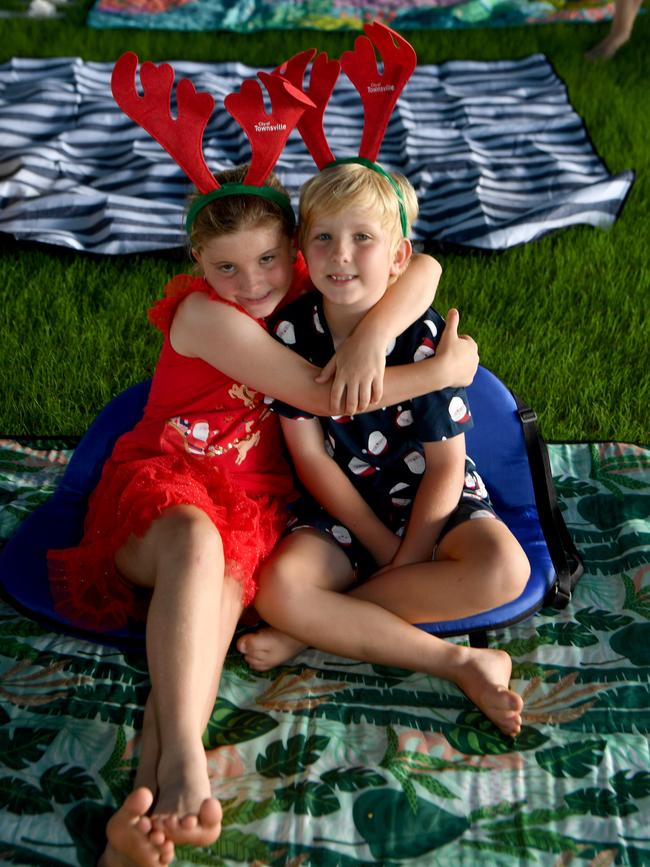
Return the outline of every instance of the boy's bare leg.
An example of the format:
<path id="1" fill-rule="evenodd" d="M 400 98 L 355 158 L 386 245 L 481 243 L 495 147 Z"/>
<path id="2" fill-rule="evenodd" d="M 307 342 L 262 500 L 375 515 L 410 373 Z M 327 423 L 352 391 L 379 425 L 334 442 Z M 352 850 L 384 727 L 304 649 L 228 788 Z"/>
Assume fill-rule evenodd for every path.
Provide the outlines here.
<path id="1" fill-rule="evenodd" d="M 446 534 L 437 546 L 434 561 L 420 563 L 384 570 L 349 592 L 353 597 L 373 602 L 391 611 L 410 623 L 434 622 L 463 618 L 493 608 L 517 598 L 525 587 L 530 574 L 530 565 L 522 548 L 506 525 L 493 516 L 465 521 Z"/>
<path id="2" fill-rule="evenodd" d="M 305 569 L 322 560 L 324 549 L 338 547 L 324 536 L 301 531 L 284 540 L 268 562 L 256 601 L 261 616 L 276 627 L 305 644 L 350 658 L 423 672 L 452 681 L 506 734 L 516 735 L 521 727 L 522 698 L 509 688 L 512 661 L 504 651 L 471 648 L 444 641 L 419 629 L 388 609 L 358 595 L 367 585 L 345 594 L 305 580 Z M 428 580 L 429 608 L 417 622 L 433 619 L 448 619 L 449 615 L 434 617 L 434 602 L 442 597 L 441 610 L 445 611 L 445 597 L 461 592 L 456 580 L 451 588 L 448 582 L 432 580 L 431 572 L 438 563 L 430 563 Z M 472 611 L 479 609 L 480 593 L 474 592 Z M 528 572 L 511 595 L 510 600 L 519 594 Z M 470 581 L 464 581 L 464 591 L 470 592 Z M 461 545 L 463 540 L 457 536 L 456 545 Z M 483 609 L 492 607 L 491 601 Z"/>
<path id="3" fill-rule="evenodd" d="M 628 41 L 631 36 L 635 20 L 643 0 L 616 0 L 613 20 L 609 31 L 606 37 L 586 52 L 585 57 L 589 60 L 610 60 L 622 46 Z"/>
<path id="4" fill-rule="evenodd" d="M 238 639 L 237 648 L 243 655 L 250 668 L 257 671 L 267 671 L 290 660 L 307 646 L 304 642 L 270 626 L 260 628 L 256 632 L 247 633 Z"/>
<path id="5" fill-rule="evenodd" d="M 292 570 L 293 574 L 302 573 L 302 581 L 336 592 L 343 592 L 353 584 L 354 575 L 350 562 L 340 549 L 329 541 L 325 535 L 319 532 L 305 529 L 292 534 L 282 541 L 276 550 L 284 552 L 280 561 L 273 555 L 262 568 L 260 575 L 260 586 L 274 579 L 273 574 L 276 568 Z M 288 661 L 307 646 L 305 642 L 270 625 L 244 635 L 237 641 L 237 647 L 251 668 L 260 671 L 266 671 Z"/>
<path id="6" fill-rule="evenodd" d="M 145 846 L 143 841 L 166 850 L 175 843 L 208 845 L 218 838 L 221 828 L 221 806 L 211 795 L 202 734 L 215 700 L 225 654 L 241 610 L 241 585 L 224 577 L 223 554 L 220 536 L 209 519 L 197 508 L 187 506 L 170 508 L 150 528 L 143 538 L 131 537 L 115 558 L 118 566 L 127 579 L 153 590 L 147 623 L 147 655 L 152 684 L 152 699 L 144 764 L 137 776 L 138 782 L 151 779 L 152 768 L 158 755 L 155 777 L 157 799 L 155 816 L 136 819 L 133 799 L 138 789 L 130 796 L 108 825 L 109 844 L 101 862 L 104 867 L 128 865 L 151 867 L 163 862 Z M 155 789 L 150 789 L 149 806 Z"/>

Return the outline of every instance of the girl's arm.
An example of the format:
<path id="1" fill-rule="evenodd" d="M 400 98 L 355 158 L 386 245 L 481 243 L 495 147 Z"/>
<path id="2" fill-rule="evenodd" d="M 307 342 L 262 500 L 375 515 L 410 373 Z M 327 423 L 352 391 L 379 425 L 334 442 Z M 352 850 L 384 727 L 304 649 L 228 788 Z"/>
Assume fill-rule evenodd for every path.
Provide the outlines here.
<path id="1" fill-rule="evenodd" d="M 330 388 L 328 384 L 314 382 L 318 369 L 270 336 L 256 321 L 234 307 L 213 302 L 202 293 L 193 293 L 180 303 L 169 332 L 173 349 L 184 356 L 200 358 L 233 379 L 244 383 L 253 389 L 315 415 L 351 414 L 357 409 L 330 405 Z M 397 403 L 447 386 L 460 357 L 466 359 L 475 370 L 478 359 L 475 343 L 469 338 L 460 338 L 447 324 L 435 357 L 422 362 L 390 368 L 386 373 L 384 395 L 385 404 Z"/>
<path id="2" fill-rule="evenodd" d="M 442 271 L 440 264 L 431 255 L 419 254 L 411 259 L 407 268 L 396 281 L 389 285 L 384 295 L 356 327 L 354 331 L 341 345 L 317 378 L 317 382 L 328 382 L 333 376 L 332 391 L 332 401 L 338 403 L 344 400 L 357 404 L 357 412 L 363 411 L 371 402 L 379 404 L 382 398 L 386 352 L 387 345 L 424 313 L 433 302 Z"/>
<path id="3" fill-rule="evenodd" d="M 465 438 L 462 433 L 443 441 L 424 443 L 426 468 L 415 498 L 406 531 L 399 549 L 390 565 L 390 568 L 431 560 L 433 549 L 448 518 L 458 504 L 463 489 L 465 461 Z"/>
<path id="4" fill-rule="evenodd" d="M 325 450 L 323 430 L 317 419 L 292 420 L 281 417 L 282 429 L 296 472 L 307 489 L 329 514 L 341 521 L 359 540 L 372 555 L 380 566 L 390 563 L 399 547 L 400 539 L 384 525 L 354 487 L 346 475 Z"/>

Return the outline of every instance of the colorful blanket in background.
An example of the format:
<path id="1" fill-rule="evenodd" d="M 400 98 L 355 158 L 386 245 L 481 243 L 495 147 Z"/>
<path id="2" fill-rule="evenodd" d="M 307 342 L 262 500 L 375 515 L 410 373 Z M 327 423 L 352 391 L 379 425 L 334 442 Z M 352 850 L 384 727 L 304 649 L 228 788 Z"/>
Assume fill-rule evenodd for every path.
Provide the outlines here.
<path id="1" fill-rule="evenodd" d="M 487 250 L 504 250 L 574 225 L 612 226 L 634 180 L 632 170 L 611 175 L 595 152 L 581 119 L 569 102 L 566 89 L 545 56 L 538 54 L 521 59 L 486 62 L 459 60 L 417 67 L 391 118 L 379 157 L 383 164 L 406 175 L 415 187 L 421 210 L 413 228 L 414 239 Z M 143 130 L 124 115 L 113 100 L 108 83 L 113 64 L 85 62 L 78 58 L 14 59 L 0 66 L 0 230 L 22 240 L 40 241 L 101 254 L 122 254 L 183 247 L 183 213 L 191 185 L 169 155 Z M 204 135 L 204 152 L 212 172 L 248 161 L 251 147 L 243 131 L 222 106 L 224 97 L 257 71 L 238 63 L 198 63 L 179 61 L 174 64 L 178 78 L 189 77 L 197 89 L 214 95 L 217 105 Z M 326 136 L 336 157 L 358 153 L 363 115 L 357 91 L 347 78 L 340 76 L 325 115 Z M 314 174 L 315 166 L 299 136 L 293 132 L 275 170 L 297 203 L 299 186 Z"/>
<path id="2" fill-rule="evenodd" d="M 513 685 L 525 698 L 524 729 L 514 742 L 502 737 L 455 687 L 428 676 L 363 664 L 306 650 L 288 664 L 261 675 L 249 670 L 236 650 L 229 653 L 219 696 L 204 738 L 214 794 L 224 805 L 224 830 L 219 842 L 203 852 L 180 848 L 176 866 L 363 867 L 491 867 L 650 864 L 650 505 L 650 451 L 630 444 L 550 445 L 550 460 L 562 510 L 587 567 L 566 610 L 544 612 L 492 636 L 491 646 L 507 648 L 514 660 Z M 148 680 L 144 657 L 49 632 L 0 602 L 0 863 L 49 867 L 95 867 L 107 818 L 131 787 Z M 0 543 L 54 489 L 72 452 L 53 441 L 12 442 L 0 440 Z"/>
<path id="3" fill-rule="evenodd" d="M 615 4 L 601 0 L 410 0 L 406 4 L 400 0 L 385 0 L 354 2 L 347 0 L 230 0 L 98 0 L 87 16 L 87 25 L 96 28 L 126 28 L 188 30 L 198 31 L 225 30 L 244 32 L 277 29 L 361 30 L 364 23 L 379 20 L 397 30 L 513 26 L 561 21 L 582 22 L 597 22 L 611 19 Z"/>

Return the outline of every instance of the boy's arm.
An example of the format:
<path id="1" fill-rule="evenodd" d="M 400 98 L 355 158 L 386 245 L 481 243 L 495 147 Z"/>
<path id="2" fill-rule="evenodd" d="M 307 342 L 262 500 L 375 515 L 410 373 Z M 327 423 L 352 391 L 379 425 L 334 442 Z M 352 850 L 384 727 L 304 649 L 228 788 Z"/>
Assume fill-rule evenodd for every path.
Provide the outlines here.
<path id="1" fill-rule="evenodd" d="M 465 438 L 463 433 L 443 441 L 424 443 L 426 468 L 415 498 L 406 531 L 399 549 L 390 565 L 390 568 L 431 560 L 433 549 L 448 518 L 458 504 L 463 489 L 465 462 Z"/>
<path id="2" fill-rule="evenodd" d="M 352 484 L 346 475 L 325 450 L 323 429 L 317 419 L 293 420 L 281 417 L 281 425 L 296 472 L 307 489 L 329 514 L 341 521 L 359 540 L 373 556 L 379 565 L 389 564 L 400 545 L 400 539 L 382 523 Z"/>
<path id="3" fill-rule="evenodd" d="M 431 256 L 421 253 L 411 259 L 407 268 L 393 284 L 389 285 L 383 297 L 365 316 L 352 333 L 338 348 L 335 354 L 317 378 L 317 382 L 326 382 L 334 377 L 332 384 L 332 401 L 338 404 L 344 400 L 356 405 L 358 413 L 372 402 L 379 403 L 382 399 L 386 352 L 387 346 L 421 315 L 433 302 L 442 271 L 440 264 Z"/>
<path id="4" fill-rule="evenodd" d="M 180 303 L 170 330 L 170 340 L 175 351 L 188 357 L 200 358 L 234 380 L 247 384 L 250 388 L 316 415 L 330 415 L 353 414 L 357 407 L 330 406 L 330 388 L 329 384 L 313 382 L 319 370 L 299 355 L 276 341 L 254 320 L 236 308 L 209 300 L 203 293 L 193 293 Z M 451 375 L 449 371 L 457 368 L 459 358 L 467 359 L 474 372 L 479 359 L 473 339 L 458 336 L 448 321 L 435 357 L 413 364 L 398 366 L 385 371 L 384 402 L 392 404 L 442 388 L 448 383 Z M 367 409 L 378 408 L 376 403 Z"/>

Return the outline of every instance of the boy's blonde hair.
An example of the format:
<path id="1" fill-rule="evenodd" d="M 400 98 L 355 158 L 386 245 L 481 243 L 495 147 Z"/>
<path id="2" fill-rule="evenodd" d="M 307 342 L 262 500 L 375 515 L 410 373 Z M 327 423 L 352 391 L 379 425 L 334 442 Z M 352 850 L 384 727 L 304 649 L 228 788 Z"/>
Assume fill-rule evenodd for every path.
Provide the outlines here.
<path id="1" fill-rule="evenodd" d="M 400 213 L 400 202 L 396 192 L 389 180 L 380 173 L 362 164 L 352 162 L 337 164 L 324 169 L 304 184 L 300 193 L 298 245 L 302 248 L 311 225 L 318 215 L 335 215 L 350 207 L 356 206 L 378 216 L 383 226 L 391 233 L 393 251 L 404 236 Z M 391 171 L 390 175 L 402 192 L 404 209 L 407 223 L 406 234 L 410 234 L 411 225 L 418 215 L 418 204 L 415 191 L 406 177 Z"/>
<path id="2" fill-rule="evenodd" d="M 254 195 L 233 194 L 216 199 L 206 205 L 197 213 L 188 236 L 188 244 L 190 248 L 198 251 L 214 237 L 235 233 L 243 229 L 278 223 L 288 238 L 293 239 L 294 228 L 288 215 L 278 204 L 260 196 Z M 220 185 L 228 183 L 243 183 L 248 170 L 248 165 L 244 165 L 218 172 L 215 176 Z M 265 185 L 288 197 L 288 193 L 273 172 L 266 181 Z M 190 207 L 195 198 L 200 197 L 198 193 L 189 200 Z"/>

